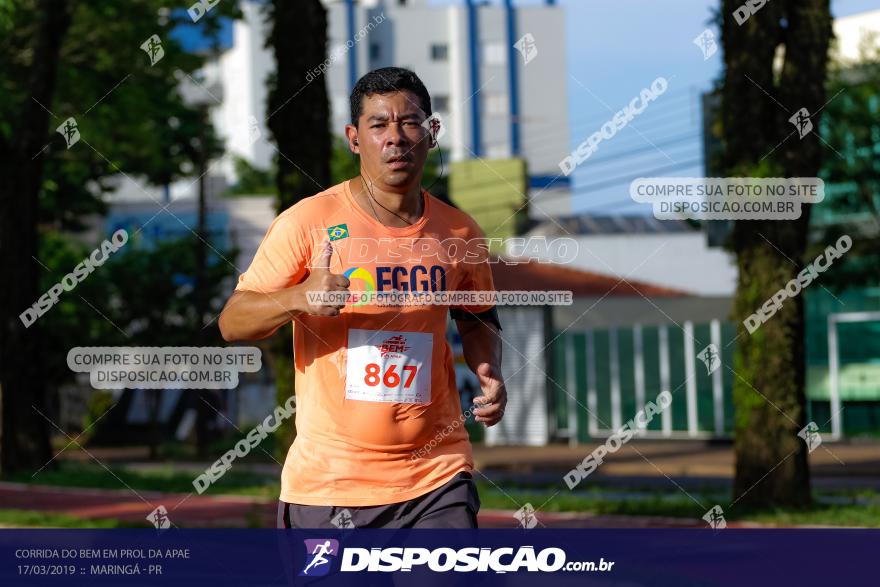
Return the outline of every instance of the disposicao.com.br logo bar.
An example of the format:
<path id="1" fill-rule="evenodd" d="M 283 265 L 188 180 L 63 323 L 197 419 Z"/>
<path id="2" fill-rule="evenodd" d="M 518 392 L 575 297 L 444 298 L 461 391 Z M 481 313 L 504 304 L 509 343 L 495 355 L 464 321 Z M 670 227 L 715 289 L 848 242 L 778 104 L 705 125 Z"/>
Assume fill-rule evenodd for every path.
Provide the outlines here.
<path id="1" fill-rule="evenodd" d="M 506 547 L 474 547 L 454 548 L 394 547 L 378 548 L 344 547 L 340 553 L 337 541 L 328 539 L 311 539 L 304 542 L 309 557 L 300 575 L 312 576 L 325 575 L 332 571 L 332 561 L 341 553 L 339 572 L 410 572 L 415 567 L 422 567 L 434 572 L 491 572 L 495 573 L 576 571 L 585 572 L 610 572 L 616 563 L 602 558 L 598 561 L 568 561 L 566 552 L 562 548 L 550 547 L 536 551 L 534 546 Z"/>

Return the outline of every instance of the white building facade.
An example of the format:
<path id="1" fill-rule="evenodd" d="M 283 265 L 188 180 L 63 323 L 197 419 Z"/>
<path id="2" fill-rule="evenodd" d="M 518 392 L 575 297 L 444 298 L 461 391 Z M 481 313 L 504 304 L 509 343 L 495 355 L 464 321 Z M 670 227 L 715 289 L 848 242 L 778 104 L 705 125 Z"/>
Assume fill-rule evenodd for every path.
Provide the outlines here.
<path id="1" fill-rule="evenodd" d="M 545 214 L 569 214 L 569 178 L 562 176 L 558 164 L 569 148 L 564 11 L 552 3 L 524 6 L 507 1 L 497 5 L 483 5 L 467 0 L 440 5 L 426 0 L 323 0 L 327 10 L 327 56 L 325 74 L 314 79 L 327 84 L 331 113 L 331 133 L 343 137 L 345 125 L 350 122 L 349 96 L 357 78 L 378 67 L 397 66 L 413 69 L 431 92 L 433 109 L 441 116 L 446 130 L 440 142 L 446 162 L 480 157 L 487 159 L 521 157 L 526 160 L 531 191 L 549 199 L 538 203 Z M 258 168 L 268 168 L 275 154 L 266 125 L 267 76 L 275 69 L 274 56 L 265 48 L 266 32 L 265 18 L 258 2 L 242 2 L 243 18 L 233 23 L 232 45 L 206 73 L 210 87 L 218 87 L 212 118 L 231 155 L 240 156 Z M 234 182 L 233 156 L 228 156 L 217 166 L 228 181 Z"/>

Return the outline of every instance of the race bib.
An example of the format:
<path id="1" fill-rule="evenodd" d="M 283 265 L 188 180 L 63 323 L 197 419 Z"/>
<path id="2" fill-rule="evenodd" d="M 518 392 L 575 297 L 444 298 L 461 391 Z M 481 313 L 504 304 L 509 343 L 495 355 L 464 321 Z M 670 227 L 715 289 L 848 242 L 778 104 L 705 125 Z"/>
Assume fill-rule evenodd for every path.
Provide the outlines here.
<path id="1" fill-rule="evenodd" d="M 380 402 L 405 403 L 428 403 L 431 399 L 431 383 L 432 333 L 383 331 L 359 329 L 348 329 L 346 386 L 345 399 Z"/>

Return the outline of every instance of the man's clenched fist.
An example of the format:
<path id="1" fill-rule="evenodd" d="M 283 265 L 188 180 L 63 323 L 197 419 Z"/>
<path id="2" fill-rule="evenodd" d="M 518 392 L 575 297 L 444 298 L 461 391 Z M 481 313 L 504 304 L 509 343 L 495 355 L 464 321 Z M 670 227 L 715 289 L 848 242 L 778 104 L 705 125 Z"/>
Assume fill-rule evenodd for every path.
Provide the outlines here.
<path id="1" fill-rule="evenodd" d="M 349 279 L 343 275 L 331 273 L 330 265 L 333 249 L 329 240 L 325 240 L 322 245 L 322 249 L 320 255 L 311 269 L 309 277 L 301 283 L 298 289 L 303 297 L 298 305 L 305 313 L 320 316 L 337 316 L 345 305 L 345 300 L 348 296 Z M 309 294 L 318 298 L 323 294 L 336 293 L 335 299 L 330 303 L 321 303 L 320 299 L 309 299 Z"/>

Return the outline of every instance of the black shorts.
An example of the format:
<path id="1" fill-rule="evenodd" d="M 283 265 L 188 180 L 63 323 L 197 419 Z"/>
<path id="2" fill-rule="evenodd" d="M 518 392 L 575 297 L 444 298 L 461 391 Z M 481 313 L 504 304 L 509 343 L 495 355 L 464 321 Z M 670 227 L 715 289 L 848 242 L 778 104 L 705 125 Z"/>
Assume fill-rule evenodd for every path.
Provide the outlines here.
<path id="1" fill-rule="evenodd" d="M 282 528 L 454 528 L 460 529 L 477 528 L 477 514 L 481 505 L 472 473 L 461 471 L 444 485 L 424 495 L 402 502 L 386 505 L 354 507 L 350 506 L 317 506 L 294 504 L 279 501 L 277 527 Z"/>

